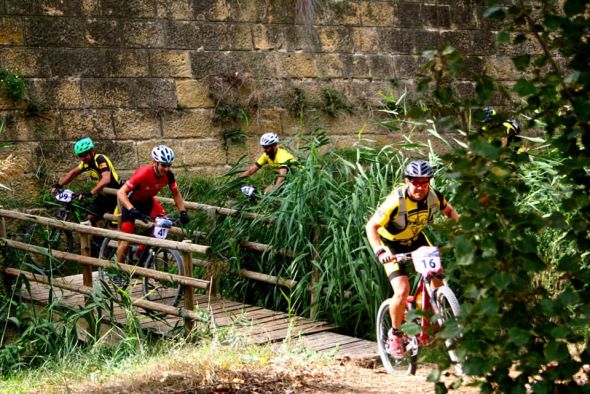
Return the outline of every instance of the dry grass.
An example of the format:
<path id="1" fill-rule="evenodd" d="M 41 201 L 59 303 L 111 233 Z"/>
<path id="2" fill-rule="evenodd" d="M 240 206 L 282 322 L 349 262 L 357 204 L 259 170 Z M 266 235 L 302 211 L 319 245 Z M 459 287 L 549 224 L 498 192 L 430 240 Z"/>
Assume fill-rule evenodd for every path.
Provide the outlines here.
<path id="1" fill-rule="evenodd" d="M 3 159 L 0 159 L 0 188 L 10 189 L 3 183 L 8 183 L 13 177 L 20 176 L 23 172 L 23 168 L 18 162 L 17 157 L 11 154 L 9 156 Z"/>

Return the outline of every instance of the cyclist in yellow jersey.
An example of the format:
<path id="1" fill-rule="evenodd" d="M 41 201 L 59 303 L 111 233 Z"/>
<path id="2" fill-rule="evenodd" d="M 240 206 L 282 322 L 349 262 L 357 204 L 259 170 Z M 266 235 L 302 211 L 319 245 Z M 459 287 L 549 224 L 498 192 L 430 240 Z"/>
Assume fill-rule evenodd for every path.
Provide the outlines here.
<path id="1" fill-rule="evenodd" d="M 483 125 L 481 127 L 479 131 L 482 134 L 489 134 L 490 143 L 495 135 L 500 137 L 500 147 L 507 147 L 513 144 L 517 144 L 520 140 L 516 139 L 520 137 L 521 129 L 520 122 L 516 119 L 502 119 L 492 107 L 485 107 L 483 110 L 484 116 L 482 120 Z M 524 146 L 517 147 L 517 152 L 521 153 L 527 150 Z"/>
<path id="2" fill-rule="evenodd" d="M 422 231 L 434 219 L 434 213 L 440 211 L 448 218 L 457 220 L 459 216 L 457 212 L 438 191 L 430 187 L 430 181 L 434 173 L 430 164 L 421 160 L 411 162 L 404 168 L 405 186 L 395 189 L 379 207 L 367 223 L 365 228 L 368 240 L 378 261 L 383 264 L 387 275 L 394 290 L 393 301 L 390 306 L 390 313 L 393 327 L 389 334 L 388 340 L 393 357 L 400 359 L 404 357 L 404 348 L 400 328 L 402 323 L 405 304 L 410 291 L 409 279 L 404 267 L 399 265 L 395 260 L 395 254 L 411 252 L 422 246 L 431 245 Z"/>
<path id="3" fill-rule="evenodd" d="M 264 152 L 263 153 L 254 164 L 250 165 L 247 170 L 239 174 L 239 177 L 247 177 L 255 173 L 266 164 L 268 164 L 279 174 L 273 183 L 264 188 L 263 195 L 278 188 L 285 180 L 287 175 L 290 171 L 291 167 L 296 163 L 295 157 L 288 151 L 279 145 L 279 138 L 277 134 L 272 132 L 263 134 L 260 140 L 260 144 Z"/>
<path id="4" fill-rule="evenodd" d="M 106 213 L 112 213 L 117 205 L 117 199 L 116 195 L 107 195 L 101 191 L 106 187 L 119 189 L 121 185 L 121 181 L 111 161 L 106 155 L 100 154 L 95 154 L 93 141 L 89 138 L 84 138 L 77 141 L 74 146 L 74 153 L 80 158 L 81 162 L 52 185 L 51 193 L 54 193 L 72 181 L 83 172 L 87 172 L 90 178 L 97 183 L 89 192 L 80 193 L 79 198 L 80 199 L 96 195 L 92 203 L 87 219 L 91 221 L 92 225 L 96 225 L 97 221 Z"/>

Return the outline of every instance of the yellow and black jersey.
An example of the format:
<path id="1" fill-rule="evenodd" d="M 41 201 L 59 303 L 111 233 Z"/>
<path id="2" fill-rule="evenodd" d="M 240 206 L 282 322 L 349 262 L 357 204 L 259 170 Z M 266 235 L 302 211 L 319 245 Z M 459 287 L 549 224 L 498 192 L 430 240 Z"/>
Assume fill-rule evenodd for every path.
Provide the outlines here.
<path id="1" fill-rule="evenodd" d="M 381 237 L 388 241 L 395 242 L 408 243 L 416 240 L 428 223 L 432 222 L 435 212 L 444 210 L 447 205 L 447 200 L 443 197 L 441 193 L 430 187 L 427 197 L 420 201 L 414 201 L 408 195 L 408 191 L 406 186 L 394 190 L 379 207 L 374 216 L 380 225 L 378 231 Z"/>
<path id="2" fill-rule="evenodd" d="M 275 156 L 272 159 L 265 153 L 262 154 L 257 161 L 256 164 L 259 168 L 265 165 L 265 164 L 269 164 L 274 170 L 278 170 L 280 168 L 285 168 L 289 169 L 293 167 L 296 163 L 296 159 L 290 152 L 283 148 L 279 147 L 276 152 Z"/>
<path id="3" fill-rule="evenodd" d="M 92 161 L 88 164 L 85 164 L 82 160 L 78 166 L 78 169 L 82 172 L 87 172 L 90 178 L 98 184 L 102 177 L 102 173 L 107 171 L 111 171 L 111 178 L 110 182 L 107 187 L 118 189 L 121 185 L 120 179 L 112 163 L 108 157 L 102 154 L 95 154 Z"/>

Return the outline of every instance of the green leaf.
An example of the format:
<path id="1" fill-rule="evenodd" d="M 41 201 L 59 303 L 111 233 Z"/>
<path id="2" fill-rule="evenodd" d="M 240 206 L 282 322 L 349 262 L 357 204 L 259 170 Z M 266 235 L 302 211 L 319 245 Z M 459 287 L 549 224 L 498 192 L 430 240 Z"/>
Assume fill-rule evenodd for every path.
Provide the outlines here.
<path id="1" fill-rule="evenodd" d="M 583 14 L 585 10 L 586 5 L 587 1 L 577 0 L 567 0 L 564 5 L 564 10 L 567 16 L 571 17 L 578 14 Z"/>
<path id="2" fill-rule="evenodd" d="M 514 86 L 513 89 L 518 95 L 523 96 L 528 96 L 534 94 L 538 91 L 534 84 L 531 82 L 527 80 L 523 79 L 519 79 Z"/>
<path id="3" fill-rule="evenodd" d="M 518 328 L 512 328 L 509 332 L 509 340 L 517 346 L 523 346 L 527 344 L 531 336 L 530 330 L 526 330 Z"/>
<path id="4" fill-rule="evenodd" d="M 497 34 L 496 38 L 499 43 L 508 43 L 510 40 L 510 33 L 506 31 L 501 31 Z"/>
<path id="5" fill-rule="evenodd" d="M 556 339 L 563 339 L 567 338 L 570 334 L 571 331 L 568 329 L 569 328 L 556 326 L 551 329 L 551 336 Z"/>
<path id="6" fill-rule="evenodd" d="M 545 345 L 545 360 L 549 361 L 557 361 L 564 360 L 570 358 L 569 353 L 565 344 L 561 342 L 552 341 Z"/>
<path id="7" fill-rule="evenodd" d="M 472 141 L 471 146 L 475 153 L 480 155 L 484 157 L 489 160 L 493 160 L 497 159 L 500 152 L 499 148 L 494 146 L 488 142 L 482 139 L 477 139 L 479 140 Z"/>
<path id="8" fill-rule="evenodd" d="M 493 7 L 489 7 L 483 12 L 483 17 L 489 19 L 494 19 L 501 20 L 505 18 L 505 12 L 503 8 L 498 6 L 491 6 Z"/>

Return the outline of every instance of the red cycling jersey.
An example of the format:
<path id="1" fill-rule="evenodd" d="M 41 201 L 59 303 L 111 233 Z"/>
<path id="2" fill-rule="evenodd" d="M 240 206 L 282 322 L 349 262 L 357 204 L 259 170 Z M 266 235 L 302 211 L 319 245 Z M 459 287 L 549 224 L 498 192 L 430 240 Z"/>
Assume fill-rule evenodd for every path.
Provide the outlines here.
<path id="1" fill-rule="evenodd" d="M 158 192 L 168 184 L 171 190 L 177 190 L 178 188 L 174 175 L 172 171 L 168 171 L 166 177 L 156 177 L 152 164 L 148 164 L 137 169 L 130 178 L 125 183 L 130 191 L 129 198 L 131 202 L 145 202 L 150 200 L 158 194 Z"/>

